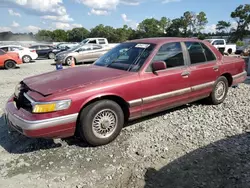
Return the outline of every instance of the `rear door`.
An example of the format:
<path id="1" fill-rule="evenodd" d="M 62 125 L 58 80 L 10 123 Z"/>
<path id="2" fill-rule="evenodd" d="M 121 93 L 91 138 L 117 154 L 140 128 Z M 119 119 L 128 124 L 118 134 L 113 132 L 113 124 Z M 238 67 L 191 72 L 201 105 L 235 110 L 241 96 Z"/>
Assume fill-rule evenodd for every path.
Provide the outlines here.
<path id="1" fill-rule="evenodd" d="M 155 73 L 152 72 L 151 64 L 148 68 L 146 72 L 141 75 L 141 81 L 143 90 L 138 92 L 142 92 L 143 108 L 143 115 L 147 115 L 172 107 L 177 106 L 184 103 L 189 99 L 189 95 L 191 91 L 190 85 L 189 70 L 187 64 L 186 59 L 183 52 L 183 48 L 180 42 L 173 42 L 171 43 L 167 43 L 161 46 L 159 50 L 153 59 L 152 63 L 156 61 L 165 61 L 167 68 L 164 70 L 158 71 Z"/>
<path id="2" fill-rule="evenodd" d="M 205 44 L 197 42 L 185 42 L 186 49 L 188 53 L 189 64 L 190 72 L 190 78 L 191 88 L 192 90 L 191 97 L 197 98 L 202 98 L 210 94 L 212 90 L 215 81 L 216 81 L 220 74 L 219 68 L 220 68 L 215 55 Z"/>

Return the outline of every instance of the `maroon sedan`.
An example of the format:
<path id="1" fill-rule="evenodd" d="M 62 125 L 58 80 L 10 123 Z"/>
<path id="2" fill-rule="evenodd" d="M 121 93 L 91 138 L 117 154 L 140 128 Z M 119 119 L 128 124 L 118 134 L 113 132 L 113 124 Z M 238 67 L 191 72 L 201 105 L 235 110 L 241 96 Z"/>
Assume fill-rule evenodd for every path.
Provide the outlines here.
<path id="1" fill-rule="evenodd" d="M 51 72 L 25 79 L 18 84 L 13 95 L 6 104 L 6 122 L 21 133 L 29 137 L 59 138 L 72 136 L 77 133 L 90 144 L 94 146 L 106 144 L 114 140 L 119 134 L 123 127 L 125 122 L 134 119 L 205 98 L 212 104 L 216 105 L 222 103 L 226 97 L 229 87 L 242 82 L 246 79 L 245 64 L 244 59 L 224 57 L 209 43 L 195 39 L 181 38 L 153 38 L 130 41 L 120 44 L 101 57 L 92 65 Z"/>

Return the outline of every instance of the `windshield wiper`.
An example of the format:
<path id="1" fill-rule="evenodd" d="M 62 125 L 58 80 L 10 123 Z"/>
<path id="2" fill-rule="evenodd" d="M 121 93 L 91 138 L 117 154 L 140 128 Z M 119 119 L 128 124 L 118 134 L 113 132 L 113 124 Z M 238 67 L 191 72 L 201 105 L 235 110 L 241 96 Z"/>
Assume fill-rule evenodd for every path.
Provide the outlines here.
<path id="1" fill-rule="evenodd" d="M 132 65 L 136 65 L 138 60 L 145 51 L 147 48 L 145 48 L 136 58 L 131 64 L 128 68 L 127 71 L 130 71 L 132 69 Z"/>

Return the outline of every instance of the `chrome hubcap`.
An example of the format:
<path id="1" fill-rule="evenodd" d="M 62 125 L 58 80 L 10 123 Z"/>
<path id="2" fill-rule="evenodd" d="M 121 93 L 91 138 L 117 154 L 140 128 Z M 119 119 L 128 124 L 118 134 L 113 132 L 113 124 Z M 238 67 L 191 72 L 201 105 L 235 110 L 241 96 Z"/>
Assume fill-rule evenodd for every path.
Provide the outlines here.
<path id="1" fill-rule="evenodd" d="M 55 55 L 53 54 L 51 54 L 49 55 L 51 59 L 54 59 Z"/>
<path id="2" fill-rule="evenodd" d="M 221 81 L 216 85 L 215 92 L 215 96 L 217 100 L 222 100 L 225 94 L 226 90 L 226 86 L 224 82 L 222 81 Z"/>
<path id="3" fill-rule="evenodd" d="M 28 57 L 24 57 L 24 62 L 29 62 L 30 60 L 30 58 Z"/>
<path id="4" fill-rule="evenodd" d="M 95 136 L 99 138 L 107 138 L 111 136 L 114 132 L 116 130 L 117 124 L 117 116 L 115 112 L 109 109 L 105 109 L 97 113 L 94 118 L 92 124 L 92 129 Z"/>
<path id="5" fill-rule="evenodd" d="M 72 58 L 68 58 L 67 60 L 67 64 L 70 65 L 71 65 L 72 60 L 70 59 Z"/>

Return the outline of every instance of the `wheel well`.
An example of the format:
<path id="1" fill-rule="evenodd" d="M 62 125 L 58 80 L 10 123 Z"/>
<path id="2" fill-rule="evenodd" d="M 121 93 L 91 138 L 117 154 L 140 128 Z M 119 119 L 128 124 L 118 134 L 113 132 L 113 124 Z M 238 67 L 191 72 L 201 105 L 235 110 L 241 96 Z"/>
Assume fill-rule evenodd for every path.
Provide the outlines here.
<path id="1" fill-rule="evenodd" d="M 227 78 L 229 86 L 230 88 L 232 86 L 233 80 L 232 75 L 230 73 L 226 73 L 221 76 L 223 76 Z"/>
<path id="2" fill-rule="evenodd" d="M 79 121 L 80 115 L 83 109 L 87 106 L 97 101 L 104 100 L 106 99 L 111 100 L 117 103 L 121 108 L 124 114 L 124 122 L 127 122 L 129 118 L 130 115 L 129 110 L 129 105 L 123 98 L 113 95 L 106 95 L 108 96 L 104 96 L 96 98 L 90 101 L 83 106 L 80 111 L 77 119 L 77 123 L 76 127 L 77 126 Z"/>
<path id="3" fill-rule="evenodd" d="M 15 63 L 16 64 L 17 64 L 16 61 L 12 60 L 13 59 L 9 59 L 5 61 L 4 64 L 8 61 L 11 61 Z"/>

